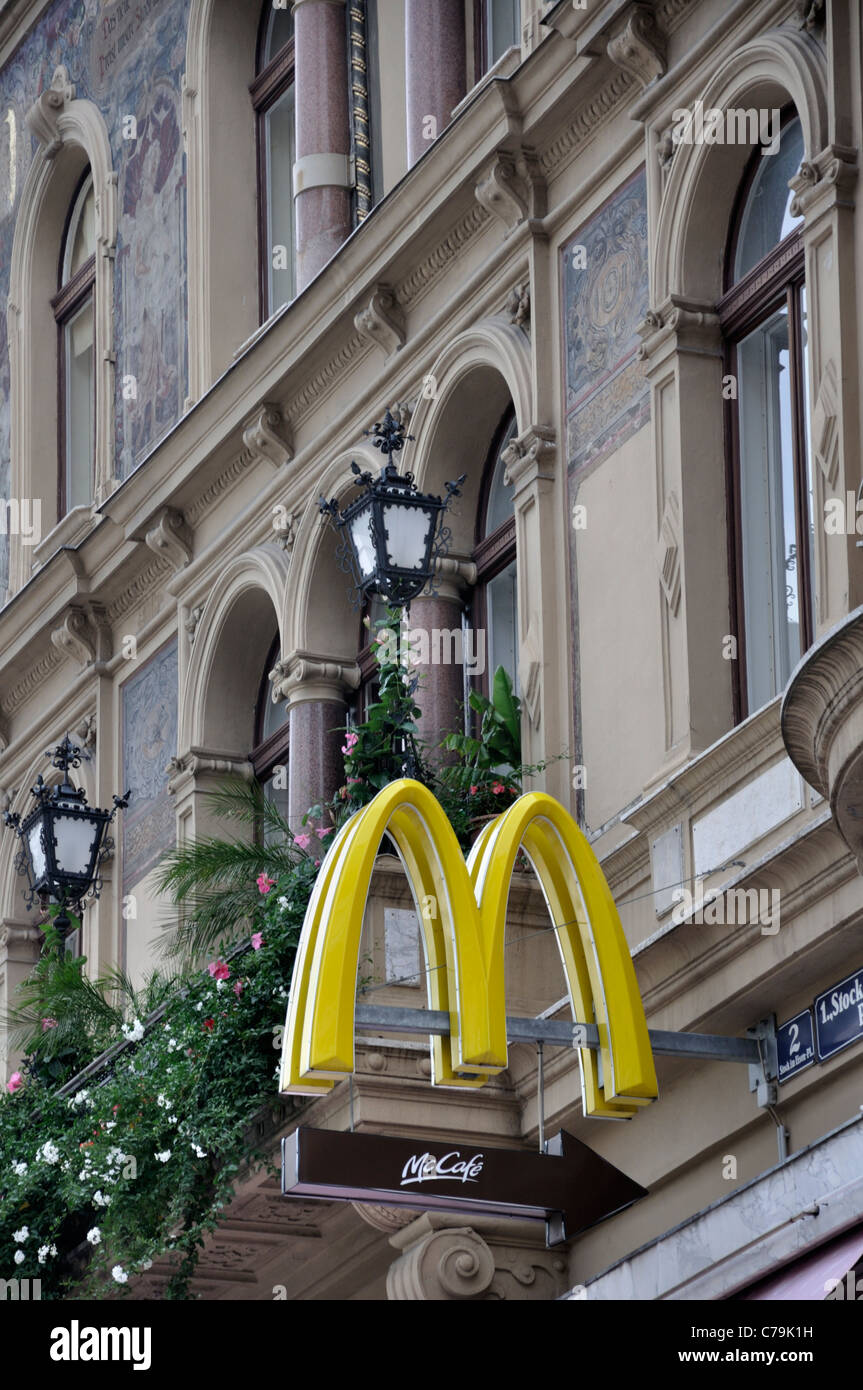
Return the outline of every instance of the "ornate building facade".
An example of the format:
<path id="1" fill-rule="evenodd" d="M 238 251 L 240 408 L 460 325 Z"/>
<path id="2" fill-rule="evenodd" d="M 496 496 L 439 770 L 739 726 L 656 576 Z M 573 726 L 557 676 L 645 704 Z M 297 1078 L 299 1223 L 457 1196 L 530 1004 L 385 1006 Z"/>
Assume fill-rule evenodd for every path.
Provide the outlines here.
<path id="1" fill-rule="evenodd" d="M 856 807 L 862 569 L 855 526 L 861 474 L 858 170 L 862 136 L 859 0 L 434 0 L 149 0 L 11 0 L 0 16 L 0 477 L 6 504 L 0 558 L 0 785 L 6 806 L 21 811 L 47 746 L 69 729 L 92 754 L 79 773 L 92 803 L 132 788 L 100 899 L 85 914 L 79 945 L 93 972 L 116 962 L 139 977 L 151 963 L 164 912 L 153 873 L 165 849 L 217 828 L 205 796 L 232 772 L 282 796 L 292 822 L 339 785 L 339 728 L 365 698 L 367 643 L 316 499 L 348 495 L 351 463 L 376 465 L 364 432 L 390 405 L 410 424 L 405 463 L 426 493 L 467 474 L 436 593 L 415 601 L 411 622 L 429 632 L 469 629 L 482 638 L 485 672 L 503 663 L 522 696 L 524 761 L 549 764 L 537 782 L 577 815 L 616 896 L 651 1028 L 741 1036 L 771 1016 L 788 1022 L 863 967 L 863 908 Z M 783 1076 L 776 1058 L 760 1091 L 739 1064 L 660 1056 L 660 1101 L 626 1125 L 583 1118 L 577 1053 L 561 1048 L 544 1058 L 544 1129 L 567 1128 L 649 1190 L 644 1201 L 551 1251 L 536 1223 L 282 1200 L 272 1179 L 248 1174 L 202 1260 L 195 1288 L 205 1298 L 527 1299 L 748 1297 L 819 1259 L 842 1276 L 863 1254 L 859 1045 L 855 1037 Z M 478 1092 L 430 1092 L 426 1045 L 371 1036 L 362 1043 L 351 1101 L 356 1128 L 537 1147 L 537 1051 L 514 1043 L 508 1070 Z M 538 885 L 525 877 L 509 897 L 508 1013 L 567 1017 L 560 966 Z M 416 1006 L 422 991 L 400 981 L 417 940 L 410 893 L 397 861 L 379 860 L 366 925 L 381 1001 Z M 39 958 L 7 835 L 0 843 L 0 1005 Z M 459 723 L 465 691 L 485 673 L 431 658 L 422 684 L 423 734 L 433 743 Z M 302 1123 L 348 1128 L 346 1086 L 305 1108 Z M 167 1276 L 157 1263 L 140 1292 L 156 1295 Z M 277 1111 L 272 1141 L 299 1121 Z"/>

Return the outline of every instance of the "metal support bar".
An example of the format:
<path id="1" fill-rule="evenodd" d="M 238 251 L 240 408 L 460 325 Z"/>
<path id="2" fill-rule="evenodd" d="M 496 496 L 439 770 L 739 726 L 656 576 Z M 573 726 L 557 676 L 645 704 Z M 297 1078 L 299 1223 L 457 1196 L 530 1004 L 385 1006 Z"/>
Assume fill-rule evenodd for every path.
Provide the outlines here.
<path id="1" fill-rule="evenodd" d="M 649 1029 L 651 1045 L 655 1054 L 735 1062 L 758 1065 L 760 1061 L 759 1042 L 755 1039 Z M 401 1008 L 373 1005 L 357 1005 L 355 1013 L 356 1026 L 359 1031 L 448 1036 L 450 1031 L 450 1015 L 444 1011 Z M 587 1023 L 524 1017 L 506 1017 L 507 1035 L 509 1042 L 531 1042 L 563 1047 L 600 1049 L 599 1027 Z"/>

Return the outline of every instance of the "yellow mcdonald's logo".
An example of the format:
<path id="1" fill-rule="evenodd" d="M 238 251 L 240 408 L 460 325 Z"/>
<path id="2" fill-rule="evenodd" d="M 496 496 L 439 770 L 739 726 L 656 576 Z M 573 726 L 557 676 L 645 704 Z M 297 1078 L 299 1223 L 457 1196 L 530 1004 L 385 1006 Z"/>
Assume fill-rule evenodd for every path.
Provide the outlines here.
<path id="1" fill-rule="evenodd" d="M 289 999 L 281 1065 L 281 1092 L 288 1094 L 324 1094 L 354 1069 L 354 1014 L 359 951 L 367 895 L 381 839 L 387 831 L 397 846 L 411 886 L 425 944 L 429 1007 L 450 1013 L 450 1036 L 432 1038 L 432 1082 L 441 1086 L 479 1086 L 507 1066 L 504 972 L 504 932 L 510 880 L 519 851 L 524 850 L 540 880 L 559 946 L 575 1019 L 597 1023 L 601 1050 L 580 1049 L 585 1115 L 627 1119 L 658 1096 L 657 1082 L 645 1016 L 630 954 L 607 880 L 585 837 L 562 805 L 544 793 L 527 793 L 486 827 L 466 860 L 440 803 L 423 784 L 404 778 L 389 785 L 342 827 L 323 861 L 304 920 Z M 431 899 L 436 911 L 420 910 Z"/>

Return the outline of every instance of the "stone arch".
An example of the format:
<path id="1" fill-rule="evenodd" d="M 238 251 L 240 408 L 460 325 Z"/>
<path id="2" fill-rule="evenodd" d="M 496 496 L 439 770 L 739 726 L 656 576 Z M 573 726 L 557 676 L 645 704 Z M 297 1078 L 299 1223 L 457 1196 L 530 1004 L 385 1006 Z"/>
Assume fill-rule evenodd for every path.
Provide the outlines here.
<path id="1" fill-rule="evenodd" d="M 680 144 L 676 150 L 662 198 L 656 229 L 651 239 L 652 253 L 651 279 L 653 304 L 663 304 L 671 295 L 701 302 L 715 302 L 722 292 L 722 249 L 727 238 L 734 201 L 752 147 L 743 145 Z M 807 161 L 828 144 L 827 73 L 824 52 L 809 35 L 784 27 L 758 37 L 735 53 L 716 71 L 700 96 L 705 108 L 780 108 L 792 102 L 801 121 Z"/>
<path id="2" fill-rule="evenodd" d="M 76 99 L 65 68 L 58 65 L 50 85 L 29 109 L 26 122 L 40 143 L 23 186 L 12 246 L 8 314 L 11 390 L 11 497 L 41 499 L 43 535 L 57 523 L 56 498 L 57 439 L 56 330 L 50 299 L 57 289 L 57 267 L 66 217 L 76 185 L 88 163 L 92 172 L 96 205 L 95 352 L 96 367 L 95 502 L 97 506 L 113 490 L 114 416 L 114 259 L 117 237 L 117 177 L 113 169 L 108 131 L 100 111 L 91 101 Z M 10 592 L 15 592 L 28 579 L 34 552 L 14 536 L 10 538 Z M 89 514 L 66 523 L 75 531 L 89 525 Z"/>
<path id="3" fill-rule="evenodd" d="M 180 704 L 178 747 L 182 752 L 198 748 L 243 762 L 251 749 L 255 706 L 262 672 L 276 626 L 284 647 L 288 608 L 288 558 L 281 548 L 268 542 L 240 556 L 229 563 L 210 592 L 196 630 Z"/>
<path id="4" fill-rule="evenodd" d="M 190 404 L 199 399 L 230 364 L 237 349 L 258 327 L 258 292 L 257 159 L 254 115 L 248 88 L 254 76 L 260 3 L 235 4 L 232 0 L 191 0 L 183 88 L 183 123 L 187 168 L 187 202 L 189 385 Z"/>

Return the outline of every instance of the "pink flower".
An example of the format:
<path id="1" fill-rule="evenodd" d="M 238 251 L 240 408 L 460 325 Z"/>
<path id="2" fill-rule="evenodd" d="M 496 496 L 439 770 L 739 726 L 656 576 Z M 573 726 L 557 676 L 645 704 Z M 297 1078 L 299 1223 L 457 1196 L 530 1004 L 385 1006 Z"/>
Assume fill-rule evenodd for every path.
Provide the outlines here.
<path id="1" fill-rule="evenodd" d="M 230 970 L 224 962 L 220 960 L 209 964 L 208 969 L 210 976 L 217 980 L 227 980 L 230 976 Z"/>
<path id="2" fill-rule="evenodd" d="M 346 779 L 348 786 L 362 784 L 364 779 L 360 778 L 350 778 L 350 777 Z"/>
<path id="3" fill-rule="evenodd" d="M 325 828 L 318 828 L 315 833 L 321 841 L 333 831 L 333 827 L 329 827 Z"/>
<path id="4" fill-rule="evenodd" d="M 41 1019 L 41 1024 L 43 1033 L 58 1026 L 56 1018 L 46 1017 Z"/>
<path id="5" fill-rule="evenodd" d="M 349 732 L 346 736 L 345 742 L 341 750 L 343 754 L 350 755 L 355 746 L 359 741 L 359 736 L 354 732 Z"/>
<path id="6" fill-rule="evenodd" d="M 212 1031 L 214 1027 L 214 1018 L 209 1018 L 204 1020 L 202 1026 L 209 1031 Z"/>
<path id="7" fill-rule="evenodd" d="M 475 795 L 480 790 L 477 784 L 471 785 L 469 790 L 471 795 Z"/>
<path id="8" fill-rule="evenodd" d="M 10 1094 L 14 1094 L 24 1083 L 24 1079 L 20 1072 L 15 1071 L 11 1076 L 7 1084 L 7 1090 Z"/>
<path id="9" fill-rule="evenodd" d="M 253 949 L 257 951 L 262 948 L 263 942 L 262 932 L 255 932 L 251 938 L 251 944 Z"/>
<path id="10" fill-rule="evenodd" d="M 301 850 L 307 850 L 311 842 L 311 838 L 310 835 L 304 834 L 300 834 L 294 836 L 294 842 Z"/>
<path id="11" fill-rule="evenodd" d="M 266 873 L 261 873 L 256 880 L 257 887 L 262 894 L 268 893 L 275 885 L 275 880 L 270 878 Z"/>
<path id="12" fill-rule="evenodd" d="M 493 794 L 498 795 L 504 793 L 506 789 L 503 783 L 498 781 L 493 784 L 491 789 Z"/>
<path id="13" fill-rule="evenodd" d="M 241 981 L 237 980 L 234 985 L 233 988 L 234 993 L 239 997 L 243 990 L 243 985 Z"/>
<path id="14" fill-rule="evenodd" d="M 316 859 L 314 862 L 314 867 L 318 868 L 319 866 L 320 868 L 321 861 L 320 859 Z"/>

